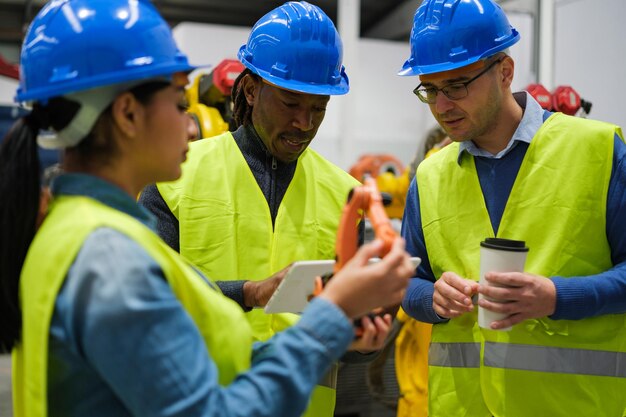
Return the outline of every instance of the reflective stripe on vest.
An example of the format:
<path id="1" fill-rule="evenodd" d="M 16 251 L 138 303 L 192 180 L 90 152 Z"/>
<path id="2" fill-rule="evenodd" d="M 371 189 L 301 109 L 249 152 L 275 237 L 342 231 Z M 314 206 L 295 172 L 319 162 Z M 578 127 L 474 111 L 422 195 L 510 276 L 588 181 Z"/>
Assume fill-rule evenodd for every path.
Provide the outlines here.
<path id="1" fill-rule="evenodd" d="M 54 310 L 55 300 L 70 267 L 88 235 L 99 227 L 111 228 L 127 236 L 141 246 L 159 265 L 173 292 L 193 320 L 203 338 L 211 358 L 218 369 L 218 380 L 221 385 L 228 385 L 238 374 L 249 368 L 251 356 L 251 331 L 243 317 L 243 312 L 237 304 L 209 286 L 201 276 L 148 228 L 132 217 L 86 197 L 59 197 L 54 200 L 46 220 L 41 227 L 29 249 L 20 280 L 20 301 L 23 313 L 22 340 L 13 353 L 13 376 L 14 408 L 16 417 L 43 417 L 47 415 L 47 382 L 49 327 Z"/>
<path id="2" fill-rule="evenodd" d="M 484 365 L 490 367 L 542 372 L 604 376 L 626 378 L 626 353 L 618 352 L 550 347 L 505 343 L 486 342 L 484 352 Z M 433 343 L 430 348 L 429 355 L 429 366 L 476 368 L 480 366 L 480 343 Z"/>
<path id="3" fill-rule="evenodd" d="M 478 368 L 480 365 L 480 351 L 481 347 L 480 343 L 431 343 L 428 361 L 429 366 L 455 367 L 468 368 Z"/>
<path id="4" fill-rule="evenodd" d="M 557 373 L 601 376 L 626 378 L 626 353 L 618 352 L 563 348 L 515 344 L 509 344 L 485 342 L 484 361 L 485 366 L 520 370 Z"/>
<path id="5" fill-rule="evenodd" d="M 483 362 L 481 368 L 461 367 L 465 364 L 475 366 L 475 351 L 470 344 L 483 342 L 514 346 L 525 345 L 548 356 L 556 349 L 566 349 L 558 352 L 586 351 L 606 351 L 596 356 L 620 362 L 626 349 L 626 314 L 606 315 L 579 320 L 530 319 L 516 325 L 508 332 L 478 329 L 474 312 L 433 326 L 432 342 L 439 356 L 430 361 L 430 415 L 514 416 L 545 415 L 619 415 L 626 405 L 626 398 L 619 390 L 626 392 L 626 379 L 621 377 L 621 366 L 598 367 L 593 374 L 587 374 L 588 368 L 577 363 L 565 365 L 567 360 L 576 359 L 580 354 L 563 353 L 560 364 L 553 368 L 530 363 L 527 367 L 540 366 L 531 370 L 522 369 L 526 357 L 517 358 L 520 349 L 508 349 L 505 358 L 512 367 L 492 367 Z M 547 277 L 587 276 L 601 273 L 612 267 L 610 250 L 606 235 L 606 199 L 611 173 L 615 134 L 621 136 L 620 129 L 610 124 L 557 114 L 546 120 L 529 145 L 505 207 L 496 237 L 525 240 L 530 249 L 526 265 L 527 272 Z M 458 156 L 459 144 L 450 145 L 419 165 L 416 176 L 419 186 L 422 226 L 429 259 L 436 279 L 445 271 L 452 271 L 469 279 L 478 281 L 480 240 L 494 235 L 473 158 L 467 153 Z M 562 369 L 581 370 L 585 373 L 557 372 Z M 539 386 L 551 386 L 550 390 L 532 389 Z M 599 405 L 608 414 L 598 414 Z M 500 363 L 490 356 L 488 363 Z"/>

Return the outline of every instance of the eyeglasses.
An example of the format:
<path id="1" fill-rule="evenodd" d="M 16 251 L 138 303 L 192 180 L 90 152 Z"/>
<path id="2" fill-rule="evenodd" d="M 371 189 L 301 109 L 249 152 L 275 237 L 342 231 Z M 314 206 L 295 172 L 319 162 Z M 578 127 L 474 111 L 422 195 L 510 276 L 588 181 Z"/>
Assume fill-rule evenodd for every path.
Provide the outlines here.
<path id="1" fill-rule="evenodd" d="M 431 87 L 422 87 L 421 83 L 412 91 L 423 103 L 434 104 L 436 100 L 439 91 L 441 91 L 445 96 L 451 100 L 458 100 L 468 96 L 468 91 L 467 86 L 487 72 L 498 63 L 502 62 L 504 58 L 500 58 L 489 65 L 483 70 L 475 76 L 469 80 L 464 82 L 459 82 L 448 85 L 441 88 Z"/>

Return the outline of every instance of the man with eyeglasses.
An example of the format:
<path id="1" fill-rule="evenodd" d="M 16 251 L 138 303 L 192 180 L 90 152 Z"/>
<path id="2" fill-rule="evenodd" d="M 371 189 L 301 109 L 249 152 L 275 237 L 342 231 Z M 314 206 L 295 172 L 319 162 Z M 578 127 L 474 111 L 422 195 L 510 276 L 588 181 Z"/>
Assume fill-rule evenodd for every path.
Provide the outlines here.
<path id="1" fill-rule="evenodd" d="M 514 63 L 507 50 L 520 39 L 499 6 L 491 0 L 424 0 L 416 12 L 411 38 L 411 55 L 399 75 L 419 76 L 420 83 L 414 91 L 454 142 L 422 163 L 409 190 L 402 229 L 409 253 L 423 260 L 408 289 L 402 308 L 415 319 L 434 324 L 429 355 L 429 417 L 448 416 L 524 416 L 589 415 L 626 416 L 626 219 L 626 146 L 619 126 L 544 111 L 527 92 L 511 93 Z M 487 273 L 487 280 L 500 288 L 479 286 L 479 243 L 489 236 L 525 241 L 529 249 L 525 273 Z M 485 329 L 479 328 L 473 296 L 479 293 L 495 301 L 479 300 L 481 308 L 508 315 Z M 512 326 L 510 331 L 497 331 Z"/>

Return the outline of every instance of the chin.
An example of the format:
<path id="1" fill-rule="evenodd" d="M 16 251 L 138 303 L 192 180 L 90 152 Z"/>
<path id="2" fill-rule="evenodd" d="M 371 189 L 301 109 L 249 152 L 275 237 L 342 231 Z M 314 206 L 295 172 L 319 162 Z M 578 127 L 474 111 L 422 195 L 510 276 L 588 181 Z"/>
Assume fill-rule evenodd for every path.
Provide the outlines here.
<path id="1" fill-rule="evenodd" d="M 175 169 L 173 169 L 166 173 L 159 173 L 157 179 L 153 182 L 168 182 L 177 180 L 181 177 L 182 173 L 180 166 L 179 166 Z"/>

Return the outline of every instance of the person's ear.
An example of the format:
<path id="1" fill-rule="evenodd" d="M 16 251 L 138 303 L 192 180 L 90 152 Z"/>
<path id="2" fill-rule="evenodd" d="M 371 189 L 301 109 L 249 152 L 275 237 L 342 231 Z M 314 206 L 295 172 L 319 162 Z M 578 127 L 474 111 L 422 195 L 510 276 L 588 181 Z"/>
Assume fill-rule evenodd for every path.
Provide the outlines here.
<path id="1" fill-rule="evenodd" d="M 132 94 L 128 92 L 125 92 L 116 97 L 111 106 L 111 113 L 114 124 L 125 136 L 133 137 L 137 134 L 139 115 L 141 105 Z"/>
<path id="2" fill-rule="evenodd" d="M 510 88 L 514 77 L 514 60 L 510 56 L 506 56 L 501 63 L 500 80 L 504 88 Z"/>
<path id="3" fill-rule="evenodd" d="M 260 89 L 261 80 L 255 77 L 250 74 L 248 74 L 241 80 L 242 84 L 242 88 L 247 102 L 249 106 L 254 106 L 258 97 Z"/>

